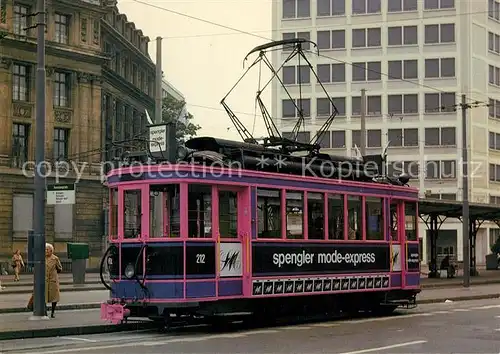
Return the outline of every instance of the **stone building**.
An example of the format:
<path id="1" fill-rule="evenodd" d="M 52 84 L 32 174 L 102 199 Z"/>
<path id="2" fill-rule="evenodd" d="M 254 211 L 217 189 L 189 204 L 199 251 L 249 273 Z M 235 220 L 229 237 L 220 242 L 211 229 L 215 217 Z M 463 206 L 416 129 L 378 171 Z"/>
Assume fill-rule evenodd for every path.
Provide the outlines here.
<path id="1" fill-rule="evenodd" d="M 76 201 L 74 205 L 46 206 L 46 239 L 53 244 L 64 262 L 67 242 L 89 242 L 91 255 L 90 267 L 97 266 L 104 243 L 104 207 L 107 199 L 101 180 L 101 161 L 115 155 L 112 142 L 126 139 L 138 133 L 145 124 L 145 108 L 153 113 L 154 65 L 147 53 L 149 39 L 117 10 L 116 2 L 106 3 L 102 0 L 72 1 L 56 0 L 47 7 L 46 50 L 46 157 L 48 172 L 52 171 L 46 183 L 76 183 Z M 0 13 L 0 118 L 0 261 L 5 261 L 16 248 L 26 254 L 28 232 L 33 226 L 33 172 L 26 163 L 34 160 L 35 146 L 35 85 L 36 63 L 36 18 L 30 16 L 35 10 L 35 1 L 3 0 Z M 56 174 L 62 177 L 56 181 Z"/>

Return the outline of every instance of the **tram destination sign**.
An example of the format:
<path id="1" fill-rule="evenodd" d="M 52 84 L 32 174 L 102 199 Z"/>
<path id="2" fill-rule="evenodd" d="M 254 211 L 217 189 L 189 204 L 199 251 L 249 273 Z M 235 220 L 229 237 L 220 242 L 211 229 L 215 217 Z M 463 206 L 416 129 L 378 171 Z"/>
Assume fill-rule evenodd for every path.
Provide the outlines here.
<path id="1" fill-rule="evenodd" d="M 363 272 L 390 272 L 390 249 L 388 244 L 364 244 L 360 243 L 352 244 L 303 244 L 267 243 L 254 243 L 252 249 L 252 270 L 253 276 L 266 275 L 288 275 Z"/>

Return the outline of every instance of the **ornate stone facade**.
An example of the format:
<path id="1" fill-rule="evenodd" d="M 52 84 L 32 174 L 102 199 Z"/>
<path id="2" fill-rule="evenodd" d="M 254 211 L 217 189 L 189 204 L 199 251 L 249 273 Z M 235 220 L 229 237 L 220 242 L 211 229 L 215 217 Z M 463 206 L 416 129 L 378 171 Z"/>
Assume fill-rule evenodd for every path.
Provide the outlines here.
<path id="1" fill-rule="evenodd" d="M 69 173 L 70 181 L 75 181 L 75 170 L 83 171 L 83 178 L 76 183 L 77 203 L 73 207 L 73 217 L 65 216 L 66 220 L 58 219 L 58 214 L 52 206 L 47 207 L 46 227 L 47 241 L 55 243 L 57 251 L 64 261 L 65 241 L 89 242 L 93 259 L 101 256 L 103 225 L 102 199 L 104 194 L 97 166 L 101 160 L 100 154 L 90 153 L 101 149 L 101 94 L 103 83 L 102 70 L 107 60 L 101 49 L 100 38 L 95 39 L 95 34 L 100 34 L 101 19 L 107 11 L 99 2 L 75 3 L 57 0 L 52 2 L 47 14 L 46 85 L 46 102 L 45 143 L 46 158 L 53 171 L 57 170 L 61 173 Z M 36 28 L 20 34 L 13 11 L 13 1 L 6 1 L 6 16 L 7 36 L 0 41 L 0 160 L 0 263 L 8 258 L 14 248 L 19 248 L 23 253 L 26 249 L 26 241 L 19 229 L 32 224 L 32 214 L 23 214 L 29 207 L 23 208 L 16 204 L 17 196 L 21 195 L 27 198 L 33 193 L 33 179 L 25 175 L 27 168 L 22 168 L 25 161 L 34 161 L 36 122 L 35 111 L 36 89 Z M 56 15 L 58 23 L 68 22 L 67 32 L 56 27 Z M 58 156 L 64 157 L 60 161 L 68 161 L 65 166 L 56 165 L 55 161 Z M 28 8 L 27 13 L 35 12 L 35 8 Z M 47 184 L 56 182 L 48 179 Z M 19 217 L 23 218 L 24 224 L 19 221 Z M 65 232 L 60 231 L 66 226 Z"/>

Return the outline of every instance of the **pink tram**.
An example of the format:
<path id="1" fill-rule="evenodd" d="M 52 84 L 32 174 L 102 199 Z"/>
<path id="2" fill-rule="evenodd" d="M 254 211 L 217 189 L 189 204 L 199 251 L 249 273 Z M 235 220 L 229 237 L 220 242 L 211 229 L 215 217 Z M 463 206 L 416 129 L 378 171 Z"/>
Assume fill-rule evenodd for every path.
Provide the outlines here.
<path id="1" fill-rule="evenodd" d="M 368 310 L 376 312 L 391 312 L 399 305 L 415 304 L 420 278 L 419 245 L 417 235 L 417 212 L 418 190 L 409 187 L 250 170 L 186 164 L 160 164 L 138 167 L 127 167 L 111 171 L 108 176 L 110 195 L 110 247 L 105 257 L 111 277 L 111 299 L 102 306 L 102 318 L 116 322 L 128 317 L 168 318 L 173 315 L 211 316 L 247 313 L 289 312 L 302 306 L 337 309 L 341 311 Z M 206 147 L 210 144 L 233 148 L 238 144 L 210 138 L 197 138 L 187 143 Z"/>
<path id="2" fill-rule="evenodd" d="M 265 119 L 270 137 L 259 144 L 242 125 L 223 99 L 222 103 L 240 133 L 243 142 L 204 137 L 189 139 L 183 147 L 172 149 L 174 139 L 168 139 L 168 159 L 149 152 L 135 155 L 141 163 L 111 170 L 106 178 L 109 191 L 109 247 L 101 262 L 101 275 L 107 267 L 111 282 L 102 281 L 110 291 L 110 299 L 100 307 L 102 319 L 118 323 L 128 318 L 146 318 L 170 321 L 174 318 L 205 318 L 212 320 L 230 316 L 251 315 L 266 318 L 305 311 L 327 313 L 364 311 L 389 314 L 399 306 L 415 306 L 420 287 L 420 261 L 417 222 L 418 190 L 408 186 L 408 176 L 387 176 L 382 167 L 386 156 L 340 157 L 320 152 L 320 138 L 330 125 L 337 111 L 332 101 L 333 112 L 311 143 L 299 142 L 298 132 L 303 120 L 301 116 L 290 138 L 282 137 L 270 119 Z M 281 45 L 307 60 L 302 52 L 303 38 L 268 43 L 253 49 L 262 61 L 266 50 Z M 257 98 L 264 117 L 269 117 L 260 98 L 260 89 Z"/>

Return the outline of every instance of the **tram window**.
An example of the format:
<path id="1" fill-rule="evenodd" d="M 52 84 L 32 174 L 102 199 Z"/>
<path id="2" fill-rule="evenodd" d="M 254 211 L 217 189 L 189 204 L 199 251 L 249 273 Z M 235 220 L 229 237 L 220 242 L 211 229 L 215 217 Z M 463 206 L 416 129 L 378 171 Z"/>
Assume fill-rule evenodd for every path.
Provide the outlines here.
<path id="1" fill-rule="evenodd" d="M 362 202 L 361 197 L 353 196 L 348 196 L 348 240 L 362 240 Z"/>
<path id="2" fill-rule="evenodd" d="M 141 192 L 140 190 L 124 190 L 124 238 L 138 238 L 141 233 Z"/>
<path id="3" fill-rule="evenodd" d="M 110 210 L 109 229 L 109 236 L 111 236 L 111 238 L 116 238 L 118 233 L 118 192 L 116 188 L 114 188 L 110 190 L 110 197 L 109 206 Z"/>
<path id="4" fill-rule="evenodd" d="M 308 211 L 308 239 L 324 239 L 324 194 L 320 193 L 307 193 Z"/>
<path id="5" fill-rule="evenodd" d="M 150 210 L 149 220 L 150 226 L 149 233 L 151 238 L 163 237 L 164 231 L 164 217 L 163 202 L 164 194 L 162 190 L 163 186 L 159 186 L 151 185 L 150 190 L 149 204 Z"/>
<path id="6" fill-rule="evenodd" d="M 180 210 L 179 206 L 180 198 L 180 190 L 179 185 L 169 185 L 153 186 L 150 187 L 150 237 L 180 237 Z M 159 206 L 160 210 L 156 210 Z"/>
<path id="7" fill-rule="evenodd" d="M 344 240 L 344 195 L 338 195 L 328 194 L 328 238 L 331 239 Z"/>
<path id="8" fill-rule="evenodd" d="M 303 192 L 298 192 L 286 191 L 286 215 L 287 239 L 303 239 L 303 223 L 304 213 L 303 215 L 304 197 Z"/>
<path id="9" fill-rule="evenodd" d="M 282 218 L 281 199 L 281 190 L 263 189 L 258 188 L 257 191 L 257 207 L 258 229 L 258 238 L 281 238 L 281 222 Z"/>
<path id="10" fill-rule="evenodd" d="M 164 200 L 168 217 L 167 220 L 167 232 L 169 237 L 180 237 L 180 227 L 181 223 L 180 212 L 180 185 L 177 184 L 173 185 L 168 185 L 165 192 L 165 200 Z"/>
<path id="11" fill-rule="evenodd" d="M 212 235 L 212 185 L 188 185 L 188 237 L 193 238 L 210 238 Z"/>
<path id="12" fill-rule="evenodd" d="M 383 227 L 384 223 L 383 218 L 383 199 L 376 197 L 366 197 L 366 239 L 369 240 L 384 240 L 384 236 Z"/>
<path id="13" fill-rule="evenodd" d="M 237 207 L 237 199 L 238 195 L 236 192 L 228 191 L 219 191 L 219 230 L 221 238 L 237 238 L 237 222 L 238 218 Z"/>
<path id="14" fill-rule="evenodd" d="M 409 241 L 417 241 L 417 227 L 416 222 L 417 224 L 416 213 L 416 207 L 415 203 L 405 203 L 405 227 L 406 239 Z"/>
<path id="15" fill-rule="evenodd" d="M 390 204 L 391 225 L 391 235 L 392 241 L 397 241 L 399 240 L 398 233 L 398 219 L 399 221 L 398 214 L 398 205 L 393 203 Z"/>

